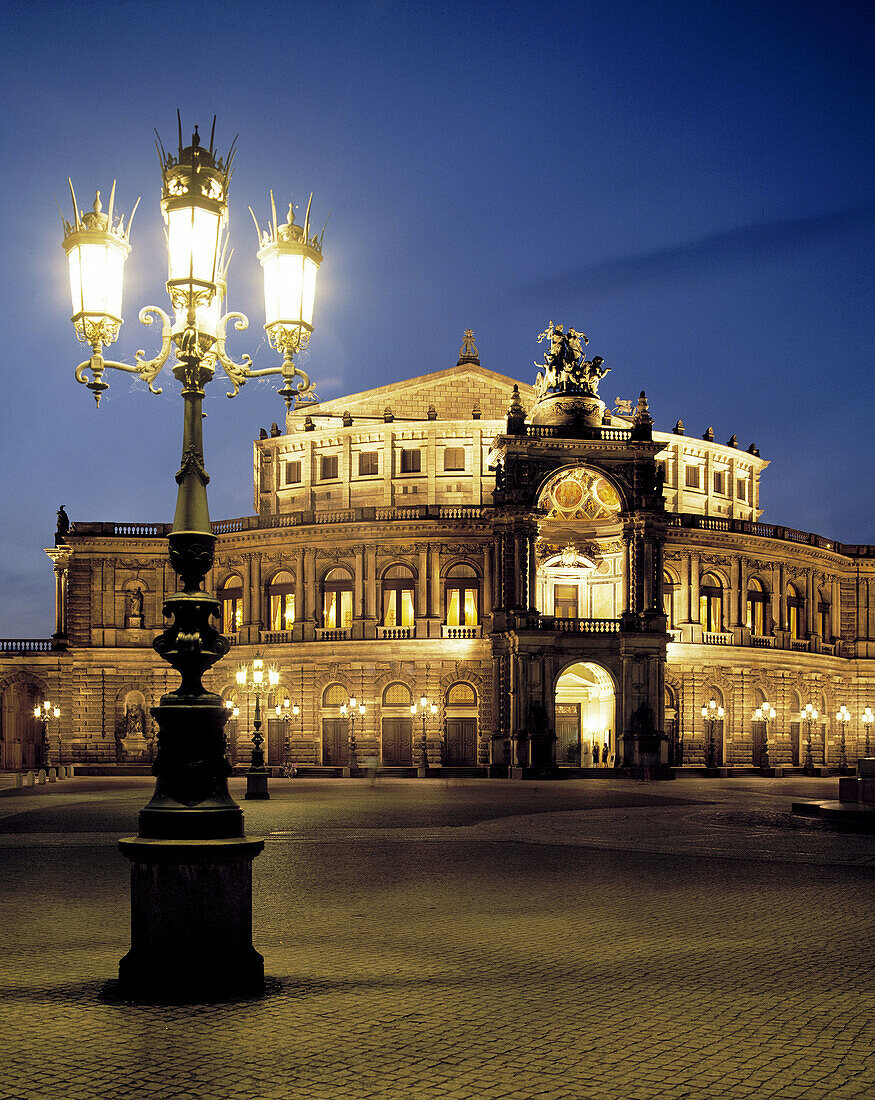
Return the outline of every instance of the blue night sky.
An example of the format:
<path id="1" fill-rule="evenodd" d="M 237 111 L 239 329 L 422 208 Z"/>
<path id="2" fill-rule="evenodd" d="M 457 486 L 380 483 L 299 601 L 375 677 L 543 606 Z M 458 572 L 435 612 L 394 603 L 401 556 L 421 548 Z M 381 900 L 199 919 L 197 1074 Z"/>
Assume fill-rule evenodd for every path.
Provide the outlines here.
<path id="1" fill-rule="evenodd" d="M 231 198 L 232 257 L 228 305 L 249 315 L 252 327 L 228 341 L 234 359 L 250 351 L 258 368 L 279 362 L 263 338 L 259 264 L 249 205 L 265 220 L 270 187 L 280 204 L 315 192 L 313 221 L 320 226 L 331 208 L 311 349 L 303 362 L 323 399 L 455 365 L 464 327 L 473 327 L 483 366 L 532 382 L 537 335 L 550 319 L 583 329 L 613 371 L 602 386 L 606 400 L 646 390 L 657 427 L 667 431 L 680 416 L 693 436 L 713 425 L 717 439 L 756 443 L 771 463 L 762 480 L 763 518 L 847 542 L 874 542 L 871 355 L 873 229 L 873 4 L 844 1 L 491 3 L 122 2 L 95 5 L 7 0 L 4 11 L 2 214 L 0 218 L 4 498 L 0 518 L 0 636 L 45 637 L 53 630 L 51 565 L 41 549 L 51 543 L 58 504 L 75 520 L 170 521 L 174 505 L 183 406 L 169 374 L 161 398 L 115 371 L 99 411 L 72 371 L 85 354 L 74 338 L 56 197 L 69 217 L 68 174 L 84 207 L 117 178 L 117 209 L 128 212 L 141 194 L 126 271 L 125 326 L 108 356 L 132 362 L 136 349 L 157 350 L 156 333 L 136 321 L 140 305 L 168 305 L 154 129 L 174 148 L 178 106 L 187 137 L 195 121 L 206 136 L 214 113 L 220 153 L 240 134 Z M 230 402 L 220 375 L 206 401 L 205 440 L 213 519 L 252 513 L 252 438 L 284 413 L 272 379 L 252 381 Z"/>

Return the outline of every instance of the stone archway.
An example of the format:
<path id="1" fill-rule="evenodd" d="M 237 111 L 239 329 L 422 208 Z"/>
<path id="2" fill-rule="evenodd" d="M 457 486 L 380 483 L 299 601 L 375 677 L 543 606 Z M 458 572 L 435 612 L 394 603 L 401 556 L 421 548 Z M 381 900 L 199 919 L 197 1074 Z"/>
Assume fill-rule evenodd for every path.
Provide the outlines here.
<path id="1" fill-rule="evenodd" d="M 605 745 L 607 745 L 607 763 L 616 759 L 616 696 L 613 678 L 603 666 L 591 661 L 579 661 L 565 667 L 556 681 L 555 699 L 556 764 L 560 767 L 601 766 L 605 764 Z"/>

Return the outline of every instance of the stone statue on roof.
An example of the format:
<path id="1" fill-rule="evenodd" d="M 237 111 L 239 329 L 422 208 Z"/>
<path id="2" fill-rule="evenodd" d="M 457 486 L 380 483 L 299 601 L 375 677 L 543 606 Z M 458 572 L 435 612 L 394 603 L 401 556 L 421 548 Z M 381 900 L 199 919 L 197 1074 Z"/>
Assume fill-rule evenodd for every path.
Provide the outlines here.
<path id="1" fill-rule="evenodd" d="M 597 356 L 587 361 L 584 347 L 589 341 L 584 333 L 570 327 L 566 333 L 562 324 L 554 325 L 552 321 L 538 337 L 538 343 L 549 338 L 549 348 L 544 354 L 544 364 L 535 364 L 539 369 L 535 384 L 536 394 L 539 400 L 549 393 L 566 392 L 589 396 L 597 396 L 599 382 L 610 369 L 603 366 L 603 357 Z"/>

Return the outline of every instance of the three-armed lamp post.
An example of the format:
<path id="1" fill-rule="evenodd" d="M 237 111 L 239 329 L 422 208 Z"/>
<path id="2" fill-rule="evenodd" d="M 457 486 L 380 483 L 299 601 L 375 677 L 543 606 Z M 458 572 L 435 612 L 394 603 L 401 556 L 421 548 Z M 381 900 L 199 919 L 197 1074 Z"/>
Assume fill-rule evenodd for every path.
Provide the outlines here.
<path id="1" fill-rule="evenodd" d="M 356 696 L 351 696 L 348 705 L 341 705 L 340 712 L 342 716 L 348 718 L 348 766 L 350 774 L 358 769 L 357 754 L 357 747 L 355 735 L 355 726 L 356 718 L 360 717 L 363 723 L 366 712 L 366 706 L 364 702 L 359 702 Z"/>
<path id="2" fill-rule="evenodd" d="M 249 325 L 242 313 L 223 313 L 227 270 L 228 191 L 234 154 L 219 158 L 212 139 L 204 149 L 196 128 L 190 146 L 183 147 L 181 120 L 176 156 L 158 145 L 162 176 L 161 208 L 165 224 L 169 266 L 166 284 L 175 318 L 153 305 L 139 313 L 142 323 L 161 322 L 161 349 L 151 360 L 138 351 L 133 365 L 104 359 L 103 349 L 115 341 L 122 323 L 123 269 L 130 250 L 130 225 L 115 213 L 115 183 L 105 213 L 98 194 L 92 212 L 80 213 L 73 188 L 73 221 L 64 223 L 76 335 L 92 352 L 76 369 L 76 379 L 91 389 L 99 406 L 108 367 L 138 376 L 156 394 L 155 379 L 172 354 L 171 368 L 184 402 L 183 438 L 176 510 L 169 542 L 170 563 L 181 579 L 180 590 L 167 597 L 163 611 L 173 624 L 153 641 L 155 650 L 181 675 L 181 683 L 151 710 L 159 728 L 155 794 L 139 815 L 139 835 L 119 841 L 132 866 L 132 948 L 119 965 L 119 981 L 130 992 L 199 996 L 212 991 L 225 994 L 263 990 L 263 961 L 251 943 L 251 867 L 264 842 L 243 836 L 243 814 L 228 792 L 224 732 L 229 713 L 220 696 L 204 689 L 202 675 L 229 650 L 229 642 L 211 625 L 221 605 L 202 585 L 213 562 L 215 542 L 208 511 L 202 429 L 204 388 L 220 365 L 236 393 L 249 378 L 280 374 L 287 406 L 310 389 L 309 379 L 294 363 L 294 354 L 308 346 L 312 325 L 316 275 L 322 259 L 322 235 L 311 236 L 308 208 L 304 226 L 296 225 L 291 206 L 286 223 L 278 224 L 272 195 L 272 221 L 259 236 L 258 258 L 263 268 L 267 338 L 283 356 L 280 366 L 254 370 L 249 355 L 235 363 L 226 353 L 226 327 L 232 319 L 238 331 Z"/>
<path id="3" fill-rule="evenodd" d="M 814 722 L 818 719 L 819 713 L 812 703 L 808 702 L 801 712 L 801 719 L 807 723 L 807 741 L 804 768 L 806 774 L 814 774 L 814 767 L 812 745 L 812 730 Z"/>
<path id="4" fill-rule="evenodd" d="M 265 765 L 263 746 L 264 739 L 260 731 L 262 726 L 260 707 L 260 697 L 274 691 L 279 682 L 279 672 L 272 667 L 264 668 L 264 661 L 260 655 L 256 654 L 253 660 L 251 669 L 243 664 L 236 673 L 236 680 L 240 689 L 255 697 L 254 730 L 252 739 L 253 745 L 250 767 L 246 774 L 247 786 L 245 796 L 247 800 L 262 800 L 269 799 L 268 784 L 269 773 Z"/>
<path id="5" fill-rule="evenodd" d="M 764 722 L 764 737 L 762 751 L 759 764 L 761 771 L 767 771 L 771 768 L 769 755 L 768 738 L 769 722 L 773 720 L 776 716 L 776 710 L 770 703 L 765 702 L 756 708 L 754 715 L 754 720 Z"/>
<path id="6" fill-rule="evenodd" d="M 724 708 L 718 705 L 716 700 L 712 698 L 707 705 L 702 706 L 701 713 L 704 720 L 708 725 L 708 732 L 706 767 L 712 769 L 717 767 L 717 757 L 715 737 L 715 725 L 718 720 L 722 722 L 724 715 Z"/>
<path id="7" fill-rule="evenodd" d="M 34 718 L 43 725 L 42 738 L 42 750 L 43 766 L 47 773 L 52 768 L 51 757 L 51 746 L 48 732 L 49 722 L 52 718 L 59 723 L 61 712 L 60 708 L 46 700 L 41 704 L 34 707 Z"/>
<path id="8" fill-rule="evenodd" d="M 418 709 L 416 704 L 411 705 L 410 710 L 413 717 L 419 712 L 422 724 L 421 737 L 419 747 L 419 754 L 418 775 L 423 778 L 427 773 L 428 765 L 427 742 L 427 732 L 426 725 L 428 715 L 435 716 L 439 707 L 434 703 L 430 703 L 427 697 L 423 695 L 420 699 Z"/>
<path id="9" fill-rule="evenodd" d="M 873 721 L 875 721 L 875 714 L 873 714 L 872 708 L 867 706 L 862 713 L 860 719 L 864 726 L 865 734 L 865 740 L 864 753 L 867 758 L 871 756 L 870 739 L 870 732 Z"/>
<path id="10" fill-rule="evenodd" d="M 295 776 L 295 769 L 291 757 L 291 747 L 290 728 L 293 721 L 297 721 L 300 716 L 300 707 L 297 702 L 292 703 L 290 697 L 284 697 L 282 704 L 277 704 L 275 708 L 275 715 L 283 722 L 283 763 L 282 774 L 287 778 Z"/>
<path id="11" fill-rule="evenodd" d="M 841 768 L 848 768 L 846 740 L 846 735 L 847 723 L 851 720 L 851 715 L 846 705 L 842 704 L 836 714 L 836 718 L 839 723 L 840 731 L 840 757 L 839 764 Z"/>

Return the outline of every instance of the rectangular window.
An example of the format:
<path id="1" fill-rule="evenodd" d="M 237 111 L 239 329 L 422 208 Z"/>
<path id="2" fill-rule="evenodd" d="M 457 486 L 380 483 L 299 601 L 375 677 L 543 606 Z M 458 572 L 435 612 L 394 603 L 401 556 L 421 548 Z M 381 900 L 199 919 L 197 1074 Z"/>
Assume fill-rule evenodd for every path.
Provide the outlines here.
<path id="1" fill-rule="evenodd" d="M 401 473 L 419 473 L 421 470 L 421 453 L 419 449 L 401 449 Z"/>
<path id="2" fill-rule="evenodd" d="M 722 495 L 725 493 L 725 473 L 722 471 L 715 471 L 713 476 L 714 480 L 714 493 Z"/>
<path id="3" fill-rule="evenodd" d="M 294 461 L 286 461 L 285 466 L 285 479 L 286 485 L 300 484 L 301 480 L 301 460 Z"/>
<path id="4" fill-rule="evenodd" d="M 578 617 L 578 585 L 556 584 L 554 588 L 554 617 L 569 619 Z"/>
<path id="5" fill-rule="evenodd" d="M 447 447 L 444 451 L 444 471 L 464 471 L 465 467 L 465 451 L 463 447 Z"/>
<path id="6" fill-rule="evenodd" d="M 328 629 L 350 629 L 352 622 L 352 591 L 325 591 L 324 596 L 323 612 L 324 616 L 324 626 Z"/>
<path id="7" fill-rule="evenodd" d="M 474 588 L 451 588 L 447 587 L 447 625 L 454 626 L 478 626 L 477 599 L 478 590 Z"/>
<path id="8" fill-rule="evenodd" d="M 695 465 L 687 465 L 685 469 L 685 484 L 687 488 L 693 488 L 698 489 L 700 486 L 700 468 Z"/>
<path id="9" fill-rule="evenodd" d="M 742 501 L 746 501 L 747 497 L 747 482 L 743 479 L 737 479 L 737 498 Z"/>
<path id="10" fill-rule="evenodd" d="M 338 455 L 323 455 L 320 459 L 320 479 L 325 480 L 336 479 L 338 476 Z"/>
<path id="11" fill-rule="evenodd" d="M 368 476 L 378 474 L 378 452 L 359 452 L 359 476 Z"/>

